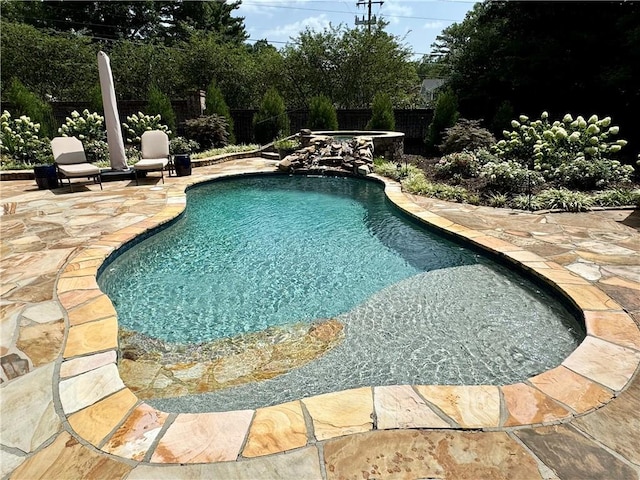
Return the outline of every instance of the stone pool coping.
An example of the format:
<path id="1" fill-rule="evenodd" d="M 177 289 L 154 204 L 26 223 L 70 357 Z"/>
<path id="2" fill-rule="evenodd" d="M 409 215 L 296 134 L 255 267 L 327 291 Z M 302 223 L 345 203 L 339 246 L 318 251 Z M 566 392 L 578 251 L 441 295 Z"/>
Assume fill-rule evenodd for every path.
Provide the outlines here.
<path id="1" fill-rule="evenodd" d="M 186 185 L 170 187 L 164 209 L 153 217 L 104 236 L 78 252 L 61 271 L 56 286 L 57 296 L 67 314 L 63 361 L 56 367 L 57 403 L 69 426 L 81 440 L 108 454 L 137 462 L 162 463 L 208 463 L 256 457 L 292 450 L 334 437 L 375 430 L 425 428 L 471 430 L 509 430 L 531 425 L 546 425 L 565 422 L 603 406 L 625 388 L 640 363 L 640 332 L 631 317 L 603 291 L 561 266 L 516 245 L 455 223 L 420 207 L 402 192 L 399 183 L 373 175 L 369 176 L 384 184 L 387 198 L 406 213 L 433 228 L 447 233 L 520 266 L 557 290 L 583 312 L 588 337 L 557 367 L 520 383 L 502 386 L 373 386 L 315 396 L 279 405 L 251 410 L 189 414 L 170 414 L 158 411 L 140 400 L 121 381 L 116 367 L 118 330 L 116 314 L 109 298 L 99 290 L 96 279 L 99 267 L 112 252 L 136 237 L 174 219 L 186 206 L 186 188 L 194 184 L 232 175 L 276 172 L 272 166 L 204 177 Z"/>

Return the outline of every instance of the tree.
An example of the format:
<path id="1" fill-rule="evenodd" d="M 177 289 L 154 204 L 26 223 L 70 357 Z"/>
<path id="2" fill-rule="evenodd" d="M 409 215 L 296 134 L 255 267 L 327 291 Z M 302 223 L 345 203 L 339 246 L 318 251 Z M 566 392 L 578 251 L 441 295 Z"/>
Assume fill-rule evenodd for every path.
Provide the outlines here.
<path id="1" fill-rule="evenodd" d="M 283 49 L 284 65 L 284 74 L 289 86 L 284 92 L 290 106 L 304 107 L 310 97 L 322 95 L 329 97 L 340 108 L 365 108 L 370 105 L 375 94 L 379 92 L 389 94 L 395 106 L 411 103 L 411 94 L 420 86 L 414 65 L 410 62 L 411 50 L 401 44 L 401 39 L 384 32 L 385 23 L 381 21 L 372 28 L 370 33 L 365 29 L 350 29 L 342 25 L 337 27 L 331 26 L 320 32 L 316 32 L 308 28 Z"/>
<path id="2" fill-rule="evenodd" d="M 337 113 L 335 108 L 328 97 L 324 96 L 319 96 L 311 98 L 309 106 L 308 128 L 312 130 L 338 130 L 338 124 Z"/>
<path id="3" fill-rule="evenodd" d="M 437 150 L 436 146 L 441 144 L 443 132 L 446 128 L 451 127 L 455 124 L 459 116 L 458 109 L 458 100 L 451 88 L 446 88 L 437 97 L 433 118 L 428 128 L 427 135 L 425 140 L 428 149 L 432 154 Z"/>
<path id="4" fill-rule="evenodd" d="M 286 136 L 289 134 L 290 124 L 289 119 L 286 113 L 284 101 L 276 89 L 272 87 L 266 92 L 264 96 L 258 112 L 254 115 L 253 122 L 255 138 L 259 143 L 264 144 L 269 143 L 279 136 Z"/>
<path id="5" fill-rule="evenodd" d="M 459 96 L 461 113 L 466 117 L 494 119 L 494 124 L 503 123 L 494 118 L 503 102 L 509 102 L 517 113 L 537 115 L 544 110 L 556 116 L 569 112 L 588 112 L 615 118 L 623 132 L 640 131 L 640 121 L 636 114 L 640 109 L 640 91 L 637 80 L 640 76 L 640 2 L 502 2 L 490 0 L 475 6 L 462 23 L 449 26 L 437 40 L 436 49 L 442 53 L 450 71 L 449 83 Z M 640 150 L 640 143 L 631 134 L 627 155 Z"/>
<path id="6" fill-rule="evenodd" d="M 163 13 L 164 19 L 161 25 L 161 35 L 170 42 L 187 41 L 195 31 L 215 32 L 222 38 L 225 43 L 231 43 L 240 46 L 248 37 L 243 21 L 244 17 L 233 17 L 232 12 L 240 6 L 241 1 L 224 1 L 207 0 L 203 1 L 192 1 L 166 2 L 166 7 Z"/>
<path id="7" fill-rule="evenodd" d="M 88 92 L 98 81 L 97 56 L 98 48 L 85 37 L 65 34 L 48 34 L 28 25 L 3 21 L 0 31 L 0 55 L 2 59 L 1 80 L 3 97 L 13 77 L 19 79 L 26 87 L 40 98 L 64 101 L 77 101 L 88 100 Z"/>
<path id="8" fill-rule="evenodd" d="M 51 106 L 36 95 L 23 85 L 17 78 L 13 78 L 7 92 L 7 98 L 12 107 L 12 117 L 17 118 L 24 115 L 30 118 L 32 122 L 40 124 L 40 130 L 44 136 L 52 137 L 55 131 L 54 120 Z"/>
<path id="9" fill-rule="evenodd" d="M 380 130 L 393 131 L 395 128 L 395 118 L 390 96 L 384 93 L 377 93 L 374 98 L 372 108 L 372 117 L 368 123 L 366 128 L 369 130 Z"/>
<path id="10" fill-rule="evenodd" d="M 205 111 L 206 115 L 211 115 L 215 114 L 224 117 L 226 120 L 228 125 L 229 143 L 235 143 L 235 140 L 233 132 L 233 120 L 231 116 L 229 108 L 226 103 L 223 95 L 221 91 L 217 86 L 215 80 L 212 80 L 206 92 L 205 103 Z"/>
<path id="11" fill-rule="evenodd" d="M 176 132 L 176 117 L 171 104 L 170 98 L 159 89 L 157 85 L 153 84 L 152 85 L 149 91 L 148 100 L 148 104 L 145 111 L 148 115 L 154 116 L 159 114 L 171 132 Z"/>
<path id="12" fill-rule="evenodd" d="M 4 16 L 12 21 L 26 23 L 41 29 L 49 29 L 61 32 L 82 33 L 91 37 L 95 40 L 118 40 L 122 39 L 135 40 L 156 40 L 169 44 L 187 40 L 194 31 L 218 32 L 228 42 L 241 44 L 248 36 L 245 30 L 242 17 L 232 17 L 232 12 L 240 6 L 240 0 L 231 2 L 214 0 L 192 1 L 169 1 L 135 0 L 115 1 L 44 0 L 24 2 L 3 2 L 2 6 L 8 10 Z"/>

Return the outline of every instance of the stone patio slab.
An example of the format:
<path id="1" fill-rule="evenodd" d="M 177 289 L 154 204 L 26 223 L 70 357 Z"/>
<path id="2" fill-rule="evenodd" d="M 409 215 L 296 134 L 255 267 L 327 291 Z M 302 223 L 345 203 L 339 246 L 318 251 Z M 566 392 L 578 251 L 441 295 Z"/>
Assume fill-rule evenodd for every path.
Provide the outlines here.
<path id="1" fill-rule="evenodd" d="M 368 431 L 373 428 L 373 399 L 372 388 L 361 388 L 326 394 L 303 399 L 302 402 L 312 417 L 315 439 L 322 440 L 339 436 Z"/>
<path id="2" fill-rule="evenodd" d="M 515 434 L 548 466 L 562 479 L 638 479 L 638 472 L 630 466 L 599 446 L 591 440 L 579 434 L 570 425 L 557 425 L 516 431 Z"/>
<path id="3" fill-rule="evenodd" d="M 103 451 L 122 457 L 138 461 L 142 461 L 169 416 L 167 413 L 161 412 L 146 404 L 141 404 L 135 408 L 127 418 L 121 427 L 113 434 L 102 448 Z"/>
<path id="4" fill-rule="evenodd" d="M 254 457 L 287 451 L 307 445 L 307 431 L 300 401 L 295 401 L 266 408 L 257 409 L 249 431 L 247 442 L 242 452 L 242 457 Z"/>
<path id="5" fill-rule="evenodd" d="M 323 480 L 320 468 L 319 454 L 317 447 L 313 446 L 282 454 L 256 458 L 234 462 L 172 466 L 174 465 L 162 466 L 140 465 L 133 470 L 126 480 L 188 480 L 199 479 L 242 480 L 280 480 L 289 479 L 312 480 Z"/>
<path id="6" fill-rule="evenodd" d="M 93 353 L 117 348 L 118 344 L 117 336 L 118 332 L 117 318 L 114 316 L 105 319 L 82 324 L 69 328 L 67 340 L 64 352 L 64 358 L 69 358 L 80 355 L 85 355 Z"/>
<path id="7" fill-rule="evenodd" d="M 446 430 L 385 430 L 350 436 L 328 441 L 324 447 L 327 480 L 348 479 L 451 479 L 532 480 L 542 478 L 536 464 L 523 447 L 503 432 L 465 432 Z"/>
<path id="8" fill-rule="evenodd" d="M 615 391 L 621 390 L 631 378 L 637 368 L 640 361 L 640 353 L 636 351 L 615 345 L 591 336 L 587 336 L 580 346 L 564 361 L 562 365 L 582 375 Z"/>
<path id="9" fill-rule="evenodd" d="M 124 418 L 131 408 L 136 404 L 138 400 L 129 389 L 123 389 L 98 402 L 73 414 L 68 417 L 69 424 L 79 436 L 97 447 L 107 436 Z"/>
<path id="10" fill-rule="evenodd" d="M 451 428 L 451 425 L 435 413 L 417 393 L 408 385 L 401 386 L 386 386 L 374 388 L 374 404 L 378 429 L 419 428 Z"/>
<path id="11" fill-rule="evenodd" d="M 10 478 L 17 480 L 26 479 L 30 480 L 95 479 L 108 479 L 113 480 L 124 479 L 133 467 L 83 446 L 74 438 L 65 431 L 57 437 L 53 443 L 25 461 L 14 471 Z"/>
<path id="12" fill-rule="evenodd" d="M 500 393 L 498 387 L 492 386 L 415 386 L 417 392 L 425 399 L 436 406 L 453 420 L 461 427 L 468 428 L 497 427 L 500 423 Z"/>
<path id="13" fill-rule="evenodd" d="M 236 460 L 247 435 L 254 412 L 252 409 L 232 412 L 191 414 L 179 414 L 160 440 L 151 458 L 152 463 L 209 463 Z"/>
<path id="14" fill-rule="evenodd" d="M 125 387 L 119 375 L 115 364 L 109 364 L 76 376 L 59 382 L 59 394 L 63 409 L 67 415 L 82 409 L 108 396 Z"/>
<path id="15" fill-rule="evenodd" d="M 581 413 L 598 408 L 612 398 L 613 394 L 612 392 L 576 373 L 562 366 L 553 369 L 531 378 L 529 381 L 537 388 L 552 398 L 568 406 L 576 412 Z"/>

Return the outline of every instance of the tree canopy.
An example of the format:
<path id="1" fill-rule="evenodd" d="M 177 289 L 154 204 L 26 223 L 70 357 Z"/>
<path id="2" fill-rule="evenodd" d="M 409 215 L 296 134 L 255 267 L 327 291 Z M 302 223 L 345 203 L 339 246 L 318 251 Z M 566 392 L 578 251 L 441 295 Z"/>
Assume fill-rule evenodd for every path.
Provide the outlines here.
<path id="1" fill-rule="evenodd" d="M 223 2 L 214 0 L 192 1 L 157 1 L 151 0 L 91 1 L 45 0 L 26 1 L 2 0 L 3 17 L 9 21 L 24 23 L 39 28 L 62 32 L 82 33 L 96 40 L 153 40 L 169 44 L 186 39 L 195 31 L 201 30 L 218 32 L 226 41 L 241 43 L 248 37 L 244 27 L 243 18 L 232 16 L 233 11 L 239 7 L 240 1 Z"/>
<path id="2" fill-rule="evenodd" d="M 489 0 L 475 6 L 462 23 L 447 27 L 434 45 L 437 53 L 442 55 L 448 72 L 450 85 L 459 97 L 461 114 L 470 118 L 483 118 L 490 122 L 507 101 L 517 113 L 538 115 L 544 110 L 557 116 L 565 113 L 610 115 L 629 137 L 639 130 L 640 123 L 637 119 L 640 100 L 640 2 L 505 2 Z"/>

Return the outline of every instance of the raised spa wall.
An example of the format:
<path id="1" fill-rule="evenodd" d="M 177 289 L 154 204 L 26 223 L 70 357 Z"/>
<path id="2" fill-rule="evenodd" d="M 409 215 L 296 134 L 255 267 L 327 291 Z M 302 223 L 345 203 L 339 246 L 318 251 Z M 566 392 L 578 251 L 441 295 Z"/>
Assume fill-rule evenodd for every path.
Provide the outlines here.
<path id="1" fill-rule="evenodd" d="M 374 157 L 383 156 L 386 160 L 399 162 L 404 152 L 404 144 L 405 134 L 401 132 L 387 131 L 321 131 L 301 130 L 300 135 L 301 142 L 303 147 L 308 145 L 313 136 L 351 137 L 368 137 L 373 140 L 374 150 Z"/>

